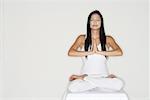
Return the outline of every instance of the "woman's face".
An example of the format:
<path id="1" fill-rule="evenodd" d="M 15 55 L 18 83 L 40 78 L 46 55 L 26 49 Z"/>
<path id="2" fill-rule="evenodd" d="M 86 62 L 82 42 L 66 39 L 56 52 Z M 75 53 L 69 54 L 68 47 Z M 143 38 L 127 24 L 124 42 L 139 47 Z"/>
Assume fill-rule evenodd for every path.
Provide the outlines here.
<path id="1" fill-rule="evenodd" d="M 99 15 L 98 14 L 94 14 L 91 16 L 90 23 L 90 28 L 93 29 L 99 29 L 101 25 L 101 20 Z"/>

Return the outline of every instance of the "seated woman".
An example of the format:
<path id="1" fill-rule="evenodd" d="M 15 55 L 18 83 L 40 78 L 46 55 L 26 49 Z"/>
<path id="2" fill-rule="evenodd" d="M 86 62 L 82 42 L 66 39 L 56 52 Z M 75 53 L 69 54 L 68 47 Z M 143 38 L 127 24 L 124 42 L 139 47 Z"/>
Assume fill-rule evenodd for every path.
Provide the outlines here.
<path id="1" fill-rule="evenodd" d="M 71 75 L 69 79 L 70 81 L 68 88 L 71 92 L 82 92 L 93 89 L 97 88 L 104 91 L 104 90 L 111 91 L 119 91 L 123 88 L 124 84 L 123 81 L 114 75 L 108 73 L 108 70 L 106 65 L 108 56 L 121 56 L 123 53 L 121 49 L 112 36 L 106 36 L 105 34 L 103 22 L 103 18 L 101 14 L 97 9 L 89 14 L 87 24 L 87 33 L 86 35 L 84 34 L 79 35 L 76 40 L 71 47 L 68 52 L 68 55 L 71 56 L 77 57 L 81 57 L 84 62 L 83 66 L 81 69 L 80 75 Z M 108 49 L 111 48 L 111 50 Z"/>

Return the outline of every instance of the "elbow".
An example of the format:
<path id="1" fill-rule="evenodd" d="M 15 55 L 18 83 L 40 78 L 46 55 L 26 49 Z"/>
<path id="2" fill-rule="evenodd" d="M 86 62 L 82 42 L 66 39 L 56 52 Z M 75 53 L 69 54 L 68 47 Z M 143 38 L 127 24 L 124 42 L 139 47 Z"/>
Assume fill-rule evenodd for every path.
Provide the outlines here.
<path id="1" fill-rule="evenodd" d="M 121 50 L 119 50 L 118 53 L 119 56 L 122 56 L 123 55 L 123 51 Z"/>
<path id="2" fill-rule="evenodd" d="M 121 50 L 120 55 L 121 56 L 123 56 L 123 52 Z"/>
<path id="3" fill-rule="evenodd" d="M 68 56 L 71 56 L 71 54 L 69 50 L 68 52 Z"/>
<path id="4" fill-rule="evenodd" d="M 68 56 L 72 56 L 72 51 L 70 49 L 68 52 Z"/>
<path id="5" fill-rule="evenodd" d="M 68 56 L 77 56 L 77 55 L 75 50 L 69 50 L 68 52 Z"/>
<path id="6" fill-rule="evenodd" d="M 121 49 L 117 49 L 116 52 L 116 56 L 122 56 L 123 54 L 122 50 Z"/>

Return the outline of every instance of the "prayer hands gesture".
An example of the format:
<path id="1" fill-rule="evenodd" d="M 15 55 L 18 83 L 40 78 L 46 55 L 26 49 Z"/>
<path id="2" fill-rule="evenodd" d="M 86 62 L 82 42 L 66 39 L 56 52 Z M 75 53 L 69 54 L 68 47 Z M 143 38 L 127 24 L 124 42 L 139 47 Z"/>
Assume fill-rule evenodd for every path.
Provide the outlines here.
<path id="1" fill-rule="evenodd" d="M 97 47 L 97 45 L 96 40 L 92 38 L 92 52 L 93 54 L 96 53 L 100 52 Z"/>

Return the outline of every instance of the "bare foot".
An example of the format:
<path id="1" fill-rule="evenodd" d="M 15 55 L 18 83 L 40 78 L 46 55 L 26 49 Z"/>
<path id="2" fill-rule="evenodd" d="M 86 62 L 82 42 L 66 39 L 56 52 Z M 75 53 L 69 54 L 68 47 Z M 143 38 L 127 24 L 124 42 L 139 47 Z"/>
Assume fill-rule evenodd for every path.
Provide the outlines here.
<path id="1" fill-rule="evenodd" d="M 71 81 L 72 81 L 79 78 L 79 76 L 77 75 L 71 75 L 69 79 Z"/>
<path id="2" fill-rule="evenodd" d="M 107 78 L 117 78 L 115 75 L 111 74 L 106 77 Z"/>
<path id="3" fill-rule="evenodd" d="M 75 80 L 76 79 L 82 79 L 82 81 L 85 76 L 86 75 L 71 75 L 69 79 L 71 81 Z"/>

